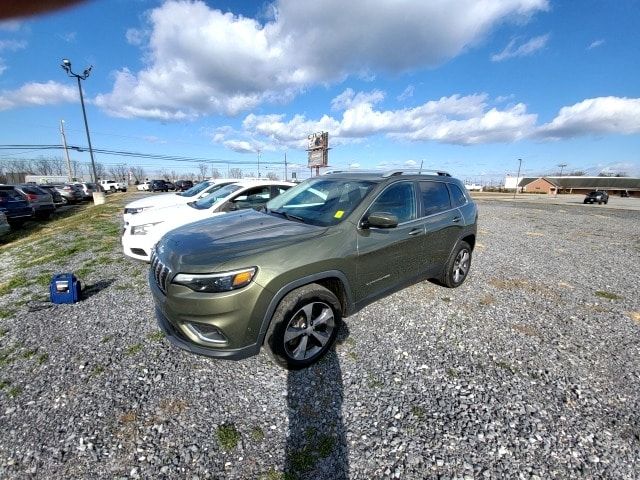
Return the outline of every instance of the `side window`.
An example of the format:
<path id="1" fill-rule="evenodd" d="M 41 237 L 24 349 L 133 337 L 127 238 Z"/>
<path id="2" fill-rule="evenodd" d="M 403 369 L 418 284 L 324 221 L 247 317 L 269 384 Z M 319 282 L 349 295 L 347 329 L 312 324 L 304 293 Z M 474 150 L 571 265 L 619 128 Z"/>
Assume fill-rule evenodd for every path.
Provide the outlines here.
<path id="1" fill-rule="evenodd" d="M 414 184 L 409 182 L 401 182 L 390 186 L 373 202 L 368 211 L 371 213 L 375 212 L 392 214 L 397 217 L 399 223 L 406 222 L 417 218 L 417 213 L 414 189 Z"/>
<path id="2" fill-rule="evenodd" d="M 451 209 L 451 204 L 448 190 L 444 182 L 421 181 L 420 184 L 421 196 L 423 208 L 424 216 L 435 214 L 447 210 Z"/>
<path id="3" fill-rule="evenodd" d="M 256 208 L 266 203 L 270 197 L 270 189 L 269 185 L 264 187 L 259 187 L 248 190 L 242 193 L 238 196 L 234 198 L 233 202 L 239 209 L 248 208 Z"/>
<path id="4" fill-rule="evenodd" d="M 458 186 L 454 184 L 448 184 L 450 190 L 453 207 L 459 207 L 463 205 L 467 202 L 467 198 Z"/>
<path id="5" fill-rule="evenodd" d="M 274 185 L 272 188 L 272 193 L 271 198 L 274 198 L 288 190 L 291 186 L 281 185 Z"/>

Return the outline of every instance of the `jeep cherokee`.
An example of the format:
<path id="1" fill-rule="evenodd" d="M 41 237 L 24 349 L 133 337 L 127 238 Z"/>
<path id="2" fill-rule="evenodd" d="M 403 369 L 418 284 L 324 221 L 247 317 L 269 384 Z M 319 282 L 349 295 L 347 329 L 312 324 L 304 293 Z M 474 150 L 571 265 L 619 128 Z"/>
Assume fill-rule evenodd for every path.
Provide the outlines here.
<path id="1" fill-rule="evenodd" d="M 397 171 L 388 173 L 334 172 L 309 179 L 267 203 L 263 211 L 245 210 L 192 223 L 167 233 L 158 243 L 152 256 L 149 280 L 155 303 L 158 323 L 173 344 L 194 353 L 221 358 L 238 359 L 257 354 L 264 343 L 277 364 L 290 369 L 303 368 L 317 361 L 328 351 L 335 339 L 341 320 L 380 298 L 409 285 L 427 279 L 435 279 L 446 287 L 458 287 L 467 278 L 476 237 L 477 208 L 462 183 L 445 172 L 430 174 Z"/>

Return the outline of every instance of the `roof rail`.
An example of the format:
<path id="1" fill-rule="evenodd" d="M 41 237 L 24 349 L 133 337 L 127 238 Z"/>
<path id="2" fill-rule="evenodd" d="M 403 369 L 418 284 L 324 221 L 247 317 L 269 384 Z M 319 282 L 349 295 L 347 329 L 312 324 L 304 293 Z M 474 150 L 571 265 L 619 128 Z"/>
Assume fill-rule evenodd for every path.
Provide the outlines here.
<path id="1" fill-rule="evenodd" d="M 444 176 L 451 177 L 450 173 L 443 171 L 439 170 L 423 169 L 405 169 L 403 170 L 391 170 L 384 173 L 382 177 L 387 177 L 399 175 L 409 175 L 434 173 L 439 176 Z"/>

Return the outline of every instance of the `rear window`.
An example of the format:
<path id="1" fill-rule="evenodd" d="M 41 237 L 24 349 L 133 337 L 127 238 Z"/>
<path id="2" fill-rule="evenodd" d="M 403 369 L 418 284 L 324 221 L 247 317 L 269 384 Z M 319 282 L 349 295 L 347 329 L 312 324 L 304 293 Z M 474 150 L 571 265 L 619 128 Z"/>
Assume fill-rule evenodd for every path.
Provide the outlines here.
<path id="1" fill-rule="evenodd" d="M 421 195 L 423 207 L 423 215 L 426 216 L 438 213 L 451 209 L 451 204 L 447 187 L 443 182 L 422 181 L 420 183 Z"/>
<path id="2" fill-rule="evenodd" d="M 458 186 L 454 184 L 448 184 L 450 190 L 452 203 L 454 207 L 459 207 L 465 204 L 467 200 L 464 194 Z"/>
<path id="3" fill-rule="evenodd" d="M 24 200 L 24 198 L 19 192 L 12 188 L 10 189 L 0 189 L 0 197 L 3 198 L 17 200 Z"/>

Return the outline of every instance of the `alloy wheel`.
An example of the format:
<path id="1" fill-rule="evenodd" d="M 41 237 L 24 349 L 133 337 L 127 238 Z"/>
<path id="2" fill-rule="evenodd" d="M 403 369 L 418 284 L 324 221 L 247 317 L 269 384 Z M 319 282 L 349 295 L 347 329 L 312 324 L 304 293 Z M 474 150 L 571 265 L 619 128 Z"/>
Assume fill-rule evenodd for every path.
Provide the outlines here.
<path id="1" fill-rule="evenodd" d="M 284 335 L 284 348 L 287 355 L 291 358 L 297 360 L 306 360 L 320 354 L 332 337 L 333 331 L 336 327 L 334 312 L 330 306 L 323 302 L 312 302 L 305 305 L 295 312 L 288 323 Z"/>
<path id="2" fill-rule="evenodd" d="M 453 271 L 453 279 L 456 284 L 462 282 L 466 276 L 469 270 L 470 264 L 470 253 L 466 248 L 459 251 L 454 262 Z"/>

